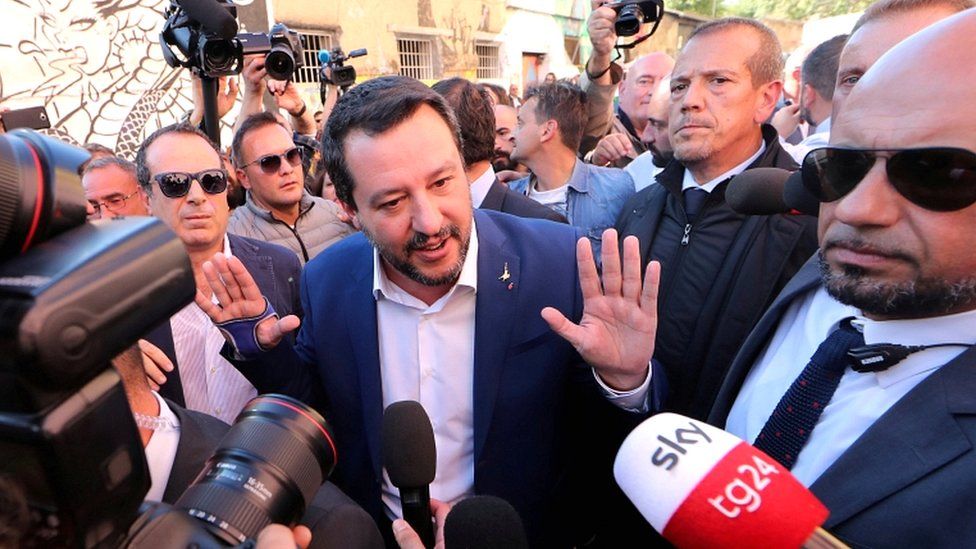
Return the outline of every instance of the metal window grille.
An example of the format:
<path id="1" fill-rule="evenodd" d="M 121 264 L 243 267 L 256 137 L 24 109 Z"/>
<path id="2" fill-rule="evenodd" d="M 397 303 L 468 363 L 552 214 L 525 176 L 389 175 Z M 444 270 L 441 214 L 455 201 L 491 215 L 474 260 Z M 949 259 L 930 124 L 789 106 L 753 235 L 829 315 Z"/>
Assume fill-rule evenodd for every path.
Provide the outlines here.
<path id="1" fill-rule="evenodd" d="M 300 32 L 299 37 L 304 50 L 303 55 L 304 65 L 296 72 L 295 83 L 319 83 L 319 72 L 320 64 L 318 56 L 320 50 L 333 50 L 334 38 L 331 34 L 308 32 Z"/>
<path id="2" fill-rule="evenodd" d="M 475 48 L 478 60 L 476 75 L 476 79 L 497 79 L 501 77 L 500 68 L 499 45 L 495 43 L 476 43 Z"/>
<path id="3" fill-rule="evenodd" d="M 432 47 L 432 42 L 428 39 L 418 39 L 398 38 L 397 43 L 400 65 L 399 74 L 421 80 L 429 80 L 434 79 Z"/>

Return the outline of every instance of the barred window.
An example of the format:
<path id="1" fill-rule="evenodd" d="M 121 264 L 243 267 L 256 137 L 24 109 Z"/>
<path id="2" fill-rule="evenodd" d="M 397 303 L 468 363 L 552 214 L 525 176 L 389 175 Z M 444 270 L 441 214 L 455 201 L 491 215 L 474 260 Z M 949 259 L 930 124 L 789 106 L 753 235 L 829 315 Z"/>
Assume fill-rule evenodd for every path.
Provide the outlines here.
<path id="1" fill-rule="evenodd" d="M 476 42 L 475 47 L 478 61 L 476 75 L 476 79 L 496 79 L 501 78 L 499 48 L 499 44 L 492 42 Z"/>
<path id="2" fill-rule="evenodd" d="M 332 50 L 335 43 L 333 34 L 311 31 L 309 32 L 299 31 L 299 36 L 303 49 L 303 66 L 296 72 L 295 79 L 296 83 L 319 83 L 319 72 L 320 64 L 318 56 L 320 50 Z"/>
<path id="3" fill-rule="evenodd" d="M 433 45 L 431 39 L 397 38 L 397 46 L 400 65 L 399 74 L 421 80 L 430 80 L 434 79 L 433 60 Z"/>

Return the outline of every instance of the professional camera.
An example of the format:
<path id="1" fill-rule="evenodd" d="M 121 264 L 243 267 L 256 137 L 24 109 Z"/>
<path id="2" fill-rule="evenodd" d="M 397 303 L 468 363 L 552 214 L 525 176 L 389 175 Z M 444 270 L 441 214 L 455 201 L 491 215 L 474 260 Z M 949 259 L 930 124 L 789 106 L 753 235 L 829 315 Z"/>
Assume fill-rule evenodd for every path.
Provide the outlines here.
<path id="1" fill-rule="evenodd" d="M 314 410 L 285 396 L 267 395 L 250 401 L 198 478 L 172 509 L 158 504 L 143 514 L 139 508 L 151 482 L 143 448 L 118 372 L 110 367 L 111 360 L 151 329 L 191 302 L 196 291 L 191 265 L 181 241 L 157 219 L 148 217 L 85 222 L 86 204 L 78 169 L 90 156 L 81 149 L 23 129 L 0 136 L 0 476 L 4 499 L 29 509 L 27 525 L 15 509 L 13 524 L 21 530 L 3 531 L 4 539 L 25 547 L 114 547 L 122 543 L 134 547 L 215 547 L 242 542 L 270 523 L 294 524 L 335 463 L 335 451 L 328 425 Z"/>
<path id="2" fill-rule="evenodd" d="M 346 89 L 354 84 L 357 77 L 355 67 L 343 65 L 349 59 L 367 55 L 368 51 L 364 48 L 351 51 L 346 55 L 341 48 L 336 48 L 330 52 L 326 51 L 321 51 L 319 57 L 321 65 L 320 72 L 320 79 L 322 83 L 335 85 L 343 89 Z M 327 67 L 331 72 L 331 79 L 327 74 Z"/>
<path id="3" fill-rule="evenodd" d="M 615 33 L 619 36 L 633 36 L 638 34 L 643 23 L 654 22 L 654 26 L 649 34 L 653 34 L 663 16 L 664 10 L 663 0 L 625 0 L 618 3 L 608 5 L 618 13 L 615 25 Z"/>
<path id="4" fill-rule="evenodd" d="M 277 80 L 291 80 L 296 70 L 303 66 L 303 48 L 298 33 L 289 29 L 285 24 L 277 23 L 271 29 L 270 33 L 242 33 L 237 35 L 237 39 L 240 43 L 242 55 L 266 54 L 265 67 L 270 77 Z"/>
<path id="5" fill-rule="evenodd" d="M 303 49 L 297 32 L 280 23 L 274 25 L 269 33 L 237 33 L 236 6 L 229 0 L 195 0 L 186 4 L 195 8 L 192 13 L 177 1 L 173 0 L 166 13 L 167 20 L 161 33 L 161 41 L 164 58 L 170 66 L 190 68 L 202 76 L 215 77 L 239 74 L 243 68 L 243 55 L 266 54 L 265 64 L 270 77 L 279 80 L 291 80 L 296 70 L 303 65 Z"/>

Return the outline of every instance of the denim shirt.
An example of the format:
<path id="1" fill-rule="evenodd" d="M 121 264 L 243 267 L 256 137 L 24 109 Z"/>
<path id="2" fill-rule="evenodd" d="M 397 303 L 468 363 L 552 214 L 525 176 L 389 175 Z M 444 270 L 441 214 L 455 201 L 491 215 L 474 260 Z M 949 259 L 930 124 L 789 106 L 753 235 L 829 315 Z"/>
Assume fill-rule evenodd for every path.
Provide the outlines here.
<path id="1" fill-rule="evenodd" d="M 577 228 L 590 239 L 595 257 L 600 264 L 601 237 L 604 230 L 614 227 L 617 218 L 626 202 L 635 192 L 634 181 L 623 169 L 601 167 L 585 163 L 578 158 L 567 186 L 567 217 L 569 224 Z M 535 176 L 528 176 L 509 183 L 511 190 L 527 195 L 530 181 Z"/>

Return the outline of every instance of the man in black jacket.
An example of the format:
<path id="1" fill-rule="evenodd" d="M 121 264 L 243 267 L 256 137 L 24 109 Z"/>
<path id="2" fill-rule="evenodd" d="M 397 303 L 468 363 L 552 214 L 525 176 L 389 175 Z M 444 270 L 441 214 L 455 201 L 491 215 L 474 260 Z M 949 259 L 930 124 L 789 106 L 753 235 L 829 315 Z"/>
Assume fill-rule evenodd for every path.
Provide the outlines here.
<path id="1" fill-rule="evenodd" d="M 566 223 L 564 216 L 512 190 L 497 180 L 491 161 L 494 156 L 495 130 L 494 111 L 486 92 L 481 88 L 462 78 L 451 78 L 436 83 L 432 88 L 444 97 L 455 113 L 461 130 L 465 169 L 471 188 L 471 196 L 474 207 L 499 211 L 521 217 L 546 219 Z"/>
<path id="2" fill-rule="evenodd" d="M 636 194 L 624 207 L 616 226 L 622 234 L 639 237 L 643 264 L 653 259 L 663 264 L 655 358 L 667 372 L 670 391 L 664 407 L 702 420 L 706 416 L 735 353 L 768 304 L 816 248 L 816 219 L 805 216 L 745 216 L 732 211 L 724 199 L 728 185 L 735 185 L 734 176 L 748 168 L 775 167 L 796 170 L 795 162 L 779 145 L 774 128 L 761 125 L 771 113 L 781 92 L 781 48 L 773 31 L 755 20 L 728 18 L 704 24 L 693 32 L 677 61 L 671 80 L 670 133 L 675 158 L 657 178 L 657 183 Z"/>

